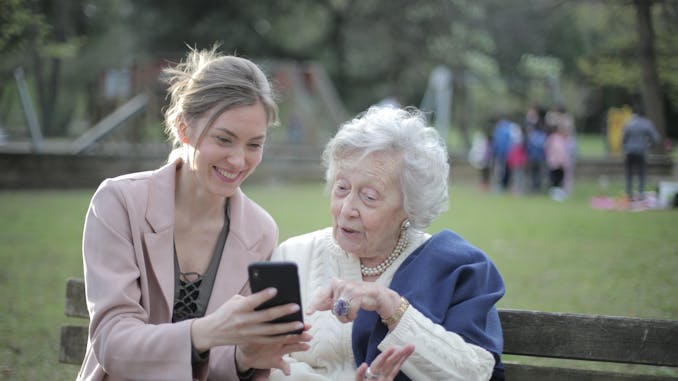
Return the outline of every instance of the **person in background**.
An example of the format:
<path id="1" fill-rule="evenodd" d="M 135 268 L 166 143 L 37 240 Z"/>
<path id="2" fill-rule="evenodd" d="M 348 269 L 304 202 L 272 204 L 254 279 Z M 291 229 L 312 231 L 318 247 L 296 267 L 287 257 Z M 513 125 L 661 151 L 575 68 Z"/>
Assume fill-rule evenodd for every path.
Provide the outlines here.
<path id="1" fill-rule="evenodd" d="M 331 227 L 290 238 L 278 246 L 271 259 L 275 261 L 294 261 L 299 267 L 302 298 L 313 338 L 310 351 L 290 353 L 291 378 L 276 370 L 271 371 L 271 380 L 348 380 L 363 369 L 370 380 L 503 380 L 501 357 L 503 338 L 495 304 L 504 295 L 504 282 L 492 260 L 482 251 L 454 232 L 446 229 L 432 235 L 423 231 L 432 221 L 447 209 L 449 168 L 447 148 L 435 129 L 427 126 L 425 116 L 414 108 L 371 107 L 364 113 L 343 125 L 327 145 L 323 153 L 327 189 L 330 195 Z M 404 363 L 384 366 L 383 355 L 404 352 Z"/>
<path id="2" fill-rule="evenodd" d="M 625 124 L 622 135 L 622 146 L 625 159 L 625 188 L 627 196 L 629 200 L 641 200 L 644 196 L 644 191 L 646 175 L 646 157 L 648 149 L 654 144 L 659 144 L 661 140 L 660 136 L 651 120 L 646 117 L 643 109 L 640 104 L 635 104 L 633 108 L 633 113 L 629 121 Z M 635 175 L 638 179 L 638 191 L 637 195 L 633 195 L 633 178 Z"/>
<path id="3" fill-rule="evenodd" d="M 545 115 L 543 108 L 536 104 L 530 106 L 527 111 L 523 125 L 526 131 L 527 139 L 526 143 L 527 165 L 527 171 L 529 175 L 529 188 L 530 192 L 535 193 L 541 192 L 543 180 L 545 176 L 546 170 L 545 142 L 547 137 L 545 130 L 545 123 L 544 119 Z"/>
<path id="4" fill-rule="evenodd" d="M 492 152 L 494 156 L 492 165 L 493 171 L 492 179 L 494 191 L 501 193 L 508 189 L 511 179 L 511 172 L 507 162 L 510 149 L 512 145 L 512 137 L 513 123 L 503 116 L 496 119 L 492 137 Z"/>
<path id="5" fill-rule="evenodd" d="M 565 138 L 565 146 L 568 158 L 567 163 L 563 169 L 563 177 L 561 189 L 564 196 L 568 196 L 572 192 L 574 183 L 574 173 L 576 165 L 578 150 L 576 135 L 576 131 L 573 117 L 563 105 L 556 105 L 546 113 L 545 119 L 550 131 L 557 131 Z"/>
<path id="6" fill-rule="evenodd" d="M 567 193 L 564 188 L 565 172 L 569 165 L 570 156 L 568 152 L 566 127 L 561 124 L 555 124 L 552 131 L 549 134 L 545 143 L 545 150 L 547 166 L 549 171 L 550 186 L 549 191 L 549 195 L 553 200 L 561 202 L 567 198 Z"/>
<path id="7" fill-rule="evenodd" d="M 233 380 L 268 377 L 269 368 L 276 367 L 289 374 L 289 367 L 282 358 L 284 354 L 306 350 L 311 337 L 307 332 L 297 335 L 276 335 L 305 327 L 301 322 L 271 324 L 266 322 L 300 309 L 298 305 L 290 304 L 259 311 L 254 309 L 275 295 L 275 289 L 269 289 L 250 295 L 247 280 L 247 266 L 251 261 L 268 260 L 278 241 L 278 226 L 267 212 L 244 195 L 239 187 L 261 162 L 262 151 L 269 127 L 277 123 L 277 109 L 269 82 L 263 72 L 248 59 L 219 54 L 216 46 L 210 50 L 191 50 L 185 60 L 175 67 L 166 69 L 170 103 L 165 115 L 166 129 L 175 146 L 166 165 L 156 170 L 125 175 L 103 181 L 93 196 L 85 220 L 83 239 L 83 264 L 90 323 L 87 351 L 77 380 Z"/>
<path id="8" fill-rule="evenodd" d="M 511 190 L 514 195 L 520 195 L 524 194 L 525 188 L 525 171 L 527 162 L 526 145 L 526 132 L 525 128 L 515 123 L 511 123 L 511 145 L 507 157 L 507 166 L 511 174 Z"/>
<path id="9" fill-rule="evenodd" d="M 470 164 L 479 171 L 479 185 L 482 190 L 485 191 L 489 190 L 491 179 L 492 155 L 492 125 L 488 125 L 485 129 L 474 134 L 471 148 L 468 153 L 467 158 Z"/>
<path id="10" fill-rule="evenodd" d="M 573 193 L 574 186 L 576 165 L 578 157 L 578 148 L 576 128 L 574 117 L 562 106 L 560 110 L 562 116 L 560 122 L 563 126 L 566 136 L 566 146 L 569 160 L 568 161 L 568 165 L 565 169 L 564 180 L 564 189 L 568 196 Z"/>

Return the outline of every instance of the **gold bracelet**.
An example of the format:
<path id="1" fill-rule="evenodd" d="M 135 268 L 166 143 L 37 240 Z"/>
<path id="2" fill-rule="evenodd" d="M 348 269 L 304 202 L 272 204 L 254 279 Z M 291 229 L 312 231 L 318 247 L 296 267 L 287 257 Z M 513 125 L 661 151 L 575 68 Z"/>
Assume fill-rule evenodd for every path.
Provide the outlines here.
<path id="1" fill-rule="evenodd" d="M 385 319 L 381 320 L 383 324 L 384 324 L 388 327 L 395 325 L 401 318 L 409 306 L 409 303 L 404 297 L 400 296 L 401 302 L 398 308 L 395 313 L 391 316 Z"/>

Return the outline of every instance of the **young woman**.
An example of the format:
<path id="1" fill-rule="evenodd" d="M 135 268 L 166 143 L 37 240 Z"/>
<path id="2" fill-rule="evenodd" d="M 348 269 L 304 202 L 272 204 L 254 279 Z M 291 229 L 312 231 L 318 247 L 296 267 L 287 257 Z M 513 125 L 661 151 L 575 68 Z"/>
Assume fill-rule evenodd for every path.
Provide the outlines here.
<path id="1" fill-rule="evenodd" d="M 88 347 L 78 380 L 204 380 L 209 379 L 232 380 L 266 377 L 270 368 L 277 368 L 289 375 L 289 366 L 281 359 L 284 354 L 307 349 L 310 334 L 276 336 L 304 326 L 299 322 L 275 324 L 265 323 L 297 310 L 300 306 L 292 304 L 255 312 L 256 307 L 273 296 L 275 291 L 270 289 L 248 296 L 247 266 L 250 262 L 268 259 L 277 243 L 279 229 L 269 214 L 243 194 L 239 186 L 259 165 L 268 128 L 277 122 L 277 110 L 266 75 L 253 63 L 240 57 L 219 55 L 215 50 L 191 51 L 182 63 L 167 70 L 170 101 L 166 114 L 166 129 L 175 144 L 168 163 L 158 170 L 125 175 L 104 181 L 93 196 L 85 222 L 83 244 L 84 273 L 90 320 Z"/>

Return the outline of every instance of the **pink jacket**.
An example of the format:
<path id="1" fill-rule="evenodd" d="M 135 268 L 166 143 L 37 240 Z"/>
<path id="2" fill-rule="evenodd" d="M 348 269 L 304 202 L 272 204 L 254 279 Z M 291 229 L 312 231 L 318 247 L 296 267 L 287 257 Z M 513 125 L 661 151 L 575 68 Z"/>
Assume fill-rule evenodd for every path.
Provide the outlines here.
<path id="1" fill-rule="evenodd" d="M 562 134 L 558 132 L 554 132 L 549 135 L 545 143 L 545 151 L 547 164 L 548 168 L 553 169 L 562 168 L 564 169 L 570 167 L 570 158 L 567 145 L 567 138 Z"/>
<path id="2" fill-rule="evenodd" d="M 174 271 L 173 248 L 175 176 L 180 160 L 153 171 L 135 173 L 105 180 L 93 196 L 86 218 L 83 237 L 83 255 L 86 296 L 90 317 L 89 336 L 85 358 L 77 380 L 192 380 L 190 325 L 193 320 L 171 323 L 174 289 Z M 247 279 L 247 267 L 250 262 L 268 259 L 277 243 L 279 229 L 270 215 L 239 191 L 230 200 L 230 230 L 206 312 L 208 315 L 235 294 L 249 294 Z M 209 380 L 238 380 L 234 362 L 234 346 L 212 348 L 209 361 Z M 199 368 L 199 380 L 208 380 L 208 366 Z"/>

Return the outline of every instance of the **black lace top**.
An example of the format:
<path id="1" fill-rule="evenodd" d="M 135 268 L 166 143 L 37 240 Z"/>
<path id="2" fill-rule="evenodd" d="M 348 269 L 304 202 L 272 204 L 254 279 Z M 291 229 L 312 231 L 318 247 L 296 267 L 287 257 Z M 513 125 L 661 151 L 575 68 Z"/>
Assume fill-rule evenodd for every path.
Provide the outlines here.
<path id="1" fill-rule="evenodd" d="M 174 301 L 172 322 L 177 322 L 188 319 L 201 317 L 205 315 L 207 306 L 212 290 L 217 271 L 229 231 L 229 227 L 228 202 L 226 204 L 224 225 L 218 237 L 211 260 L 204 274 L 199 274 L 195 272 L 181 272 L 179 267 L 178 258 L 176 252 L 176 245 L 174 245 L 174 264 L 175 274 Z M 193 362 L 206 361 L 209 353 L 198 354 L 193 348 Z"/>

